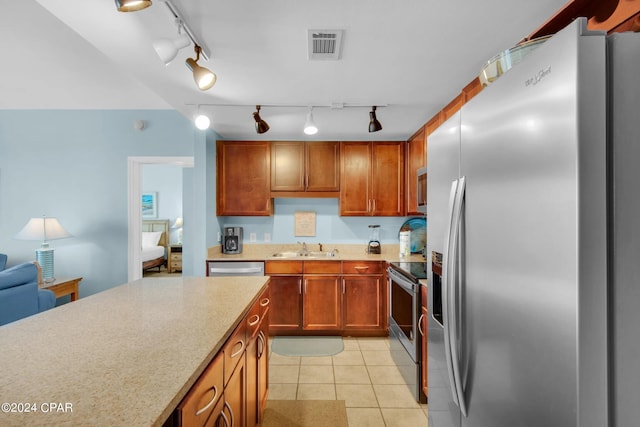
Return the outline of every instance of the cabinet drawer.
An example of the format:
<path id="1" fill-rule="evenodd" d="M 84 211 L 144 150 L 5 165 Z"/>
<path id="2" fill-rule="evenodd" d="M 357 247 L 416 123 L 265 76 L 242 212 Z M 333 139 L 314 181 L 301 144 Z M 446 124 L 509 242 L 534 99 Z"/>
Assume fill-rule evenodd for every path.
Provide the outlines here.
<path id="1" fill-rule="evenodd" d="M 261 321 L 265 316 L 266 312 L 269 310 L 270 302 L 270 295 L 269 286 L 263 293 L 259 299 L 260 313 Z"/>
<path id="2" fill-rule="evenodd" d="M 303 270 L 303 261 L 265 261 L 265 274 L 301 274 Z"/>
<path id="3" fill-rule="evenodd" d="M 217 402 L 221 401 L 223 394 L 223 371 L 224 359 L 221 355 L 217 355 L 209 365 L 185 397 L 177 409 L 178 415 L 183 426 L 204 426 L 211 415 Z"/>
<path id="4" fill-rule="evenodd" d="M 182 259 L 182 253 L 172 253 L 170 257 L 170 260 L 173 261 L 181 261 Z"/>
<path id="5" fill-rule="evenodd" d="M 246 337 L 247 343 L 257 332 L 261 319 L 261 309 L 260 300 L 258 300 L 252 307 L 247 316 L 245 320 L 246 326 Z"/>
<path id="6" fill-rule="evenodd" d="M 304 274 L 341 274 L 341 265 L 340 261 L 305 261 L 303 266 L 303 270 Z"/>
<path id="7" fill-rule="evenodd" d="M 224 384 L 226 386 L 236 366 L 241 359 L 243 359 L 246 346 L 246 335 L 247 325 L 246 321 L 242 321 L 225 344 L 223 349 L 224 359 Z"/>
<path id="8" fill-rule="evenodd" d="M 377 261 L 343 261 L 343 274 L 382 274 L 384 270 L 383 266 L 383 262 Z"/>

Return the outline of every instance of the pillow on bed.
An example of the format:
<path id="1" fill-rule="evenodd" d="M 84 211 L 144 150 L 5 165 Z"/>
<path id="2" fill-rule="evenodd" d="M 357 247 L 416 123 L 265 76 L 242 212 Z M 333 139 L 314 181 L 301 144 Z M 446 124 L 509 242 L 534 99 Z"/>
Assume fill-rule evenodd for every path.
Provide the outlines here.
<path id="1" fill-rule="evenodd" d="M 161 237 L 162 233 L 163 232 L 159 231 L 157 232 L 142 232 L 142 247 L 145 248 L 158 246 L 158 243 Z"/>

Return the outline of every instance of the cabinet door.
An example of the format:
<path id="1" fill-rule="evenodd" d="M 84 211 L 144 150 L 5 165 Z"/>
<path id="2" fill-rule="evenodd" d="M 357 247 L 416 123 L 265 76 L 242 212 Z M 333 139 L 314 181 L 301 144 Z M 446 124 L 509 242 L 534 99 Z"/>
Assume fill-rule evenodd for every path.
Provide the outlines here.
<path id="1" fill-rule="evenodd" d="M 370 177 L 371 163 L 370 142 L 341 142 L 341 149 L 340 192 L 340 215 L 345 216 L 361 216 L 370 215 L 370 202 L 371 198 Z"/>
<path id="2" fill-rule="evenodd" d="M 258 333 L 257 333 L 248 340 L 246 351 L 246 383 L 247 389 L 246 396 L 247 418 L 247 427 L 253 427 L 257 425 L 259 421 L 259 412 L 258 389 L 259 380 L 258 375 L 258 356 L 259 344 Z"/>
<path id="3" fill-rule="evenodd" d="M 305 191 L 305 146 L 304 142 L 291 141 L 281 142 L 271 142 L 271 191 Z"/>
<path id="4" fill-rule="evenodd" d="M 340 188 L 340 147 L 339 142 L 306 142 L 306 191 L 313 192 L 337 192 Z"/>
<path id="5" fill-rule="evenodd" d="M 270 196 L 270 149 L 269 142 L 259 141 L 217 141 L 217 148 L 216 170 L 217 182 L 217 205 L 216 212 L 218 216 L 267 216 L 272 214 L 272 202 Z"/>
<path id="6" fill-rule="evenodd" d="M 371 144 L 372 150 L 372 208 L 371 208 L 373 215 L 380 216 L 404 216 L 404 143 L 400 141 L 394 141 L 392 142 L 376 142 Z"/>
<path id="7" fill-rule="evenodd" d="M 246 426 L 246 401 L 245 397 L 246 387 L 246 367 L 244 357 L 235 368 L 228 383 L 225 388 L 224 393 L 225 405 L 224 403 L 223 414 L 226 416 L 229 426 Z"/>
<path id="8" fill-rule="evenodd" d="M 269 324 L 268 320 L 270 312 L 268 311 L 262 321 L 258 334 L 258 398 L 258 411 L 259 423 L 262 423 L 262 419 L 268 394 L 268 388 L 269 344 L 268 333 L 269 335 Z"/>
<path id="9" fill-rule="evenodd" d="M 298 331 L 301 327 L 301 298 L 302 276 L 271 276 L 270 281 L 270 313 L 269 317 L 270 333 L 273 335 L 290 331 Z"/>
<path id="10" fill-rule="evenodd" d="M 426 139 L 424 126 L 407 142 L 407 167 L 406 196 L 407 215 L 422 215 L 417 209 L 417 170 L 422 167 L 426 166 Z"/>
<path id="11" fill-rule="evenodd" d="M 303 330 L 341 330 L 341 300 L 339 276 L 311 276 L 304 276 L 303 293 Z"/>
<path id="12" fill-rule="evenodd" d="M 384 307 L 386 299 L 384 297 L 382 275 L 374 276 L 343 276 L 343 308 L 344 330 L 385 330 L 385 312 Z"/>

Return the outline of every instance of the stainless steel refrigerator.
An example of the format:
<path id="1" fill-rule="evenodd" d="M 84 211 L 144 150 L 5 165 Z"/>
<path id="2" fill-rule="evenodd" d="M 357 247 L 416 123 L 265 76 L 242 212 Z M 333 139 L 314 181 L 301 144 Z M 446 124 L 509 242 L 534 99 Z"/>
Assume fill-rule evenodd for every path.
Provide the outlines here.
<path id="1" fill-rule="evenodd" d="M 640 240 L 640 34 L 625 33 L 612 36 L 586 30 L 586 19 L 579 19 L 540 46 L 475 97 L 428 138 L 427 252 L 430 259 L 442 260 L 441 272 L 433 262 L 429 277 L 428 370 L 429 427 L 514 427 L 525 426 L 566 427 L 638 426 L 640 410 Z"/>

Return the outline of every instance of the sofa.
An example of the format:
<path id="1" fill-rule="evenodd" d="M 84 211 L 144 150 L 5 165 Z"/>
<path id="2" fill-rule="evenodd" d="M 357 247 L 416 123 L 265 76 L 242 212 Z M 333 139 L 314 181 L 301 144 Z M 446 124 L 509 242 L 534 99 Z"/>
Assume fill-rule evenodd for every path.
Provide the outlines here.
<path id="1" fill-rule="evenodd" d="M 39 288 L 39 267 L 34 263 L 30 262 L 24 263 L 5 269 L 6 261 L 6 255 L 0 253 L 0 267 L 2 267 L 0 274 L 0 326 L 32 315 L 53 308 L 56 303 L 56 299 L 55 295 L 52 291 Z"/>

